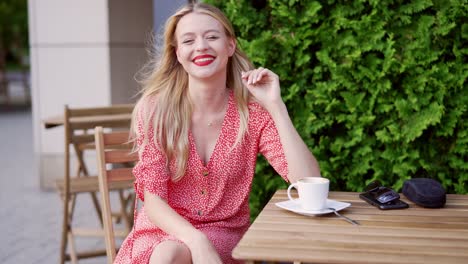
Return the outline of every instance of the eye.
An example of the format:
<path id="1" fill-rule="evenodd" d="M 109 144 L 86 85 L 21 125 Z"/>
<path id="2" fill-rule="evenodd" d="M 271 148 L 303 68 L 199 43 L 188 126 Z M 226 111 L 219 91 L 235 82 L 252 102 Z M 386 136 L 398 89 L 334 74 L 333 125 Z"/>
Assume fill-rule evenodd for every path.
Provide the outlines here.
<path id="1" fill-rule="evenodd" d="M 192 39 L 186 39 L 182 41 L 182 44 L 189 44 L 193 43 L 194 40 Z"/>
<path id="2" fill-rule="evenodd" d="M 207 39 L 210 40 L 214 40 L 219 39 L 219 37 L 215 35 L 211 35 L 207 36 Z"/>

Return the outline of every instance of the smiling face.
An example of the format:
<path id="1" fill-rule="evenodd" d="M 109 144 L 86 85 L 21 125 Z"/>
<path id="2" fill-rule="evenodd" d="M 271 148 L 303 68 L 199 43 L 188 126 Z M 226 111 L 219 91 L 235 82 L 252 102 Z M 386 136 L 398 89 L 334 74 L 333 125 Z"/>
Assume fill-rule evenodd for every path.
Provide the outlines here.
<path id="1" fill-rule="evenodd" d="M 205 79 L 226 75 L 227 64 L 230 56 L 232 56 L 235 50 L 235 41 L 226 35 L 225 31 L 221 23 L 214 18 L 208 15 L 199 13 L 189 13 L 180 19 L 175 32 L 176 42 L 176 54 L 179 62 L 188 74 L 190 78 Z"/>

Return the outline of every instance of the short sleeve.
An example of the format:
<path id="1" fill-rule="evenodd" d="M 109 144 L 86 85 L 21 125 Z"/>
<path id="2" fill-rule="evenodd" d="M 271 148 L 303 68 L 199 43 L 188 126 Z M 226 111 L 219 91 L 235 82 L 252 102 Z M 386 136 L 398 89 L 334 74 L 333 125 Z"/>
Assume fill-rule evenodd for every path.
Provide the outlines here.
<path id="1" fill-rule="evenodd" d="M 133 169 L 133 173 L 135 177 L 135 183 L 134 185 L 136 194 L 140 200 L 144 201 L 144 191 L 146 190 L 160 197 L 165 200 L 167 200 L 167 187 L 170 176 L 166 168 L 166 161 L 164 156 L 159 147 L 158 149 L 153 139 L 152 125 L 149 129 L 147 144 L 144 147 L 139 149 L 139 160 Z M 143 125 L 140 118 L 137 124 L 137 143 L 140 148 L 145 138 L 145 134 L 143 131 Z"/>
<path id="2" fill-rule="evenodd" d="M 270 115 L 266 111 L 264 112 L 265 118 L 265 124 L 260 134 L 259 145 L 259 152 L 266 158 L 269 163 L 275 170 L 284 180 L 289 181 L 287 176 L 288 174 L 288 165 L 280 139 L 277 129 Z"/>

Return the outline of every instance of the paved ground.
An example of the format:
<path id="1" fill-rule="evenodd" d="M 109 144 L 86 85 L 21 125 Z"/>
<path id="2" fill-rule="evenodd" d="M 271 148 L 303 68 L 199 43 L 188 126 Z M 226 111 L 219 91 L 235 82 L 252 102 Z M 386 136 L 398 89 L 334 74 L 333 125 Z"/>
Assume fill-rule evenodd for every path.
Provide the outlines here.
<path id="1" fill-rule="evenodd" d="M 32 132 L 32 117 L 29 109 L 23 107 L 8 111 L 0 110 L 0 254 L 0 263 L 7 264 L 41 264 L 58 263 L 60 240 L 61 216 L 61 201 L 56 193 L 41 191 L 39 184 L 39 178 L 34 168 L 34 162 Z M 89 211 L 92 205 L 87 195 L 78 199 L 76 214 L 78 219 L 77 224 L 89 224 L 98 226 L 97 216 Z M 82 248 L 103 248 L 104 241 L 100 239 L 82 239 L 77 241 L 77 247 Z M 105 257 L 96 258 L 80 261 L 80 264 L 90 264 L 105 263 Z"/>

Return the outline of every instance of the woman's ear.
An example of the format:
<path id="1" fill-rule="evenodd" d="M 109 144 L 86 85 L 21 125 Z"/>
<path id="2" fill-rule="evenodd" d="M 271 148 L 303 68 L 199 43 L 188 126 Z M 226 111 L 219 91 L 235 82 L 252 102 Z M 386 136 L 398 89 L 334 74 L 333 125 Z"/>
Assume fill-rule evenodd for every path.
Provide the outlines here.
<path id="1" fill-rule="evenodd" d="M 175 46 L 174 51 L 176 56 L 179 63 L 181 63 L 179 55 L 178 48 L 176 47 Z"/>
<path id="2" fill-rule="evenodd" d="M 229 47 L 229 55 L 230 57 L 233 56 L 234 53 L 236 49 L 236 40 L 233 38 L 229 38 L 228 49 Z"/>
<path id="3" fill-rule="evenodd" d="M 179 50 L 176 46 L 174 49 L 174 52 L 177 58 L 177 61 L 181 64 L 182 64 L 181 59 L 183 59 L 179 56 L 180 54 L 179 55 Z"/>

